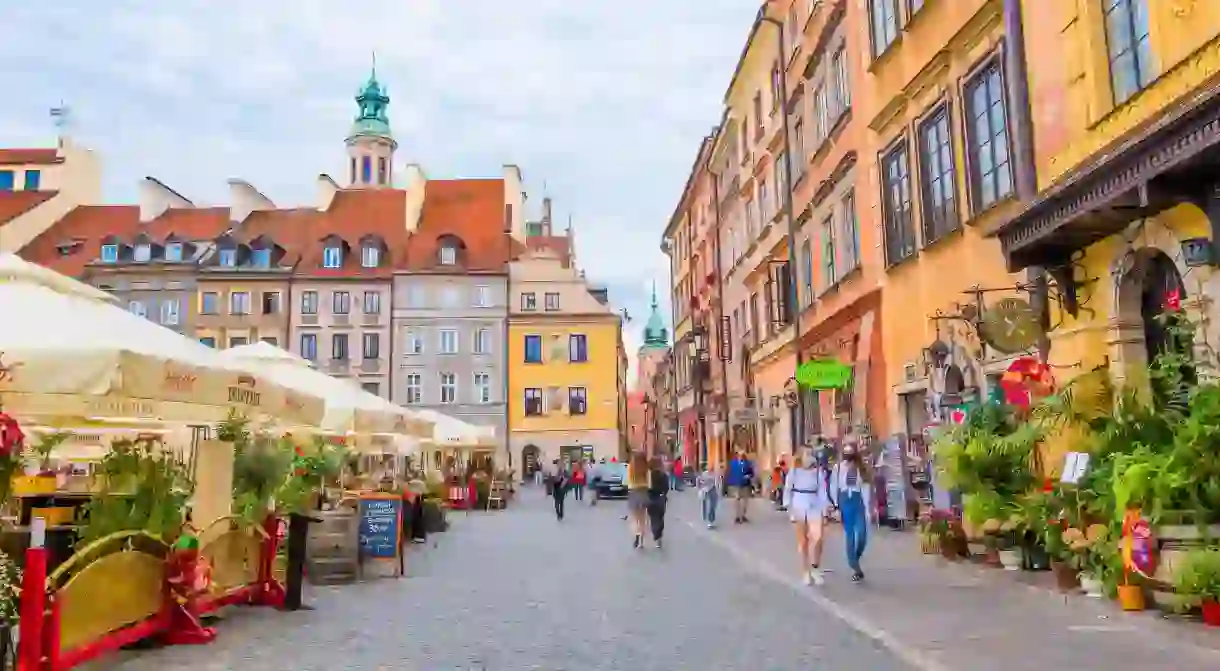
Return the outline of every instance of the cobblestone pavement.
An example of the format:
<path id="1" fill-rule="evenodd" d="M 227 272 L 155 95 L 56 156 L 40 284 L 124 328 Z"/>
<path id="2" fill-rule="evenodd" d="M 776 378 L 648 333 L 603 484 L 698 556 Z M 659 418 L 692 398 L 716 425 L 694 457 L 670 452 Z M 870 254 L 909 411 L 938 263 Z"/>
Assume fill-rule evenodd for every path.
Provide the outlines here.
<path id="1" fill-rule="evenodd" d="M 844 559 L 841 528 L 831 524 L 823 565 L 832 571 L 824 588 L 802 590 L 808 599 L 929 669 L 1005 671 L 1168 669 L 1184 671 L 1220 668 L 1220 632 L 1195 623 L 1165 620 L 1153 611 L 1135 614 L 1120 612 L 1112 602 L 1055 592 L 1049 573 L 1007 572 L 965 564 L 953 564 L 920 554 L 916 533 L 873 529 L 864 563 L 868 576 L 865 584 L 850 584 Z M 697 498 L 692 494 L 676 496 L 671 511 L 681 524 L 730 555 L 756 575 L 768 576 L 777 582 L 794 582 L 797 571 L 792 533 L 785 516 L 765 501 L 753 501 L 749 525 L 729 524 L 708 532 L 698 523 Z M 732 513 L 722 503 L 721 516 Z"/>
<path id="2" fill-rule="evenodd" d="M 673 518 L 664 550 L 632 551 L 622 501 L 607 501 L 594 508 L 571 503 L 566 521 L 556 522 L 546 499 L 528 490 L 508 512 L 456 515 L 452 530 L 437 536 L 438 546 L 415 551 L 409 558 L 408 577 L 314 590 L 310 600 L 317 610 L 293 613 L 240 608 L 218 624 L 219 639 L 211 645 L 130 652 L 91 668 L 115 671 L 213 671 L 357 671 L 381 669 L 595 670 L 670 671 L 681 669 L 776 671 L 815 669 L 886 671 L 915 668 L 875 640 L 857 631 L 790 585 L 742 567 L 733 555 Z M 693 492 L 684 492 L 675 499 L 694 498 Z"/>

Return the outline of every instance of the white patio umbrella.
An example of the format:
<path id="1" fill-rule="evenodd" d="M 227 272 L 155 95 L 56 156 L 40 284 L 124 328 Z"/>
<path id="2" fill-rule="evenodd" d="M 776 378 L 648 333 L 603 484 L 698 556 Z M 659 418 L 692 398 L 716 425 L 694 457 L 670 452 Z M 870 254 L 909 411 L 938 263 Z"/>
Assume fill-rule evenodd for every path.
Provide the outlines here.
<path id="1" fill-rule="evenodd" d="M 59 293 L 116 304 L 118 299 L 111 294 L 41 266 L 29 262 L 10 252 L 0 252 L 0 282 L 14 282 L 44 286 Z"/>
<path id="2" fill-rule="evenodd" d="M 422 417 L 434 423 L 430 442 L 437 446 L 469 447 L 480 446 L 490 446 L 494 441 L 494 430 L 490 427 L 478 426 L 429 409 L 422 409 L 417 411 Z"/>
<path id="3" fill-rule="evenodd" d="M 10 266 L 8 279 L 0 282 L 0 315 L 6 325 L 0 331 L 0 402 L 6 411 L 20 416 L 121 417 L 181 422 L 209 422 L 221 420 L 234 408 L 251 416 L 305 420 L 321 415 L 321 400 L 259 381 L 248 374 L 227 368 L 214 350 L 106 302 L 51 289 L 53 271 Z M 40 273 L 46 282 L 33 277 Z"/>
<path id="4" fill-rule="evenodd" d="M 225 350 L 219 355 L 230 364 L 267 378 L 283 386 L 316 394 L 323 399 L 325 406 L 324 416 L 319 426 L 323 431 L 336 434 L 422 436 L 431 434 L 431 423 L 412 412 L 365 391 L 349 382 L 332 377 L 313 368 L 309 361 L 278 347 L 262 341 Z M 397 450 L 410 449 L 412 443 L 399 441 L 394 443 Z"/>

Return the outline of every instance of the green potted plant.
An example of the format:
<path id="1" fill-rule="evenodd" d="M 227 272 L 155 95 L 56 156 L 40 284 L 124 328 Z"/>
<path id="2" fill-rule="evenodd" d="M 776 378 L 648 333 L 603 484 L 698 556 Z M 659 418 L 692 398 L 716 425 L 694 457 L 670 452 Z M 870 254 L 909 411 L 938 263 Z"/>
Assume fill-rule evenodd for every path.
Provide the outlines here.
<path id="1" fill-rule="evenodd" d="M 1180 563 L 1174 577 L 1174 591 L 1181 599 L 1182 609 L 1200 607 L 1203 621 L 1210 626 L 1220 626 L 1220 548 L 1210 547 L 1195 549 L 1188 552 Z"/>
<path id="2" fill-rule="evenodd" d="M 1019 540 L 1020 534 L 1024 531 L 1020 517 L 1015 515 L 1001 522 L 996 533 L 998 556 L 999 562 L 1006 571 L 1019 571 L 1023 563 L 1023 553 Z"/>
<path id="3" fill-rule="evenodd" d="M 1109 538 L 1109 530 L 1105 525 L 1093 524 L 1082 530 L 1076 527 L 1070 527 L 1063 532 L 1063 541 L 1073 553 L 1073 567 L 1078 573 L 1081 587 L 1087 596 L 1098 598 L 1104 596 L 1107 569 L 1114 555 L 1114 547 L 1107 542 Z"/>

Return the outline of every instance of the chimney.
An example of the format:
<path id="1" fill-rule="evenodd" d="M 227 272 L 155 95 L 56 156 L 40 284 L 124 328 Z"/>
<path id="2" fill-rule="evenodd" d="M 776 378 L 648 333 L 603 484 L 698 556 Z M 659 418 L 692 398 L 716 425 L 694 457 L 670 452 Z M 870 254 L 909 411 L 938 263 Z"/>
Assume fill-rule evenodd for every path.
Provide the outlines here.
<path id="1" fill-rule="evenodd" d="M 231 178 L 228 182 L 230 198 L 230 220 L 235 224 L 240 224 L 245 221 L 252 212 L 276 209 L 274 203 L 268 198 L 245 180 Z"/>
<path id="2" fill-rule="evenodd" d="M 552 236 L 552 199 L 548 196 L 544 196 L 542 204 L 542 234 L 545 236 Z"/>
<path id="3" fill-rule="evenodd" d="M 405 167 L 405 184 L 404 188 L 406 192 L 405 203 L 405 228 L 410 234 L 418 230 L 421 221 L 426 191 L 427 178 L 420 164 L 411 163 Z"/>
<path id="4" fill-rule="evenodd" d="M 326 173 L 320 173 L 317 178 L 318 193 L 317 210 L 324 211 L 328 210 L 335 196 L 341 187 Z"/>
<path id="5" fill-rule="evenodd" d="M 170 209 L 187 209 L 195 207 L 192 202 L 159 180 L 154 177 L 146 176 L 140 183 L 138 189 L 140 216 L 140 223 L 149 223 Z"/>
<path id="6" fill-rule="evenodd" d="M 506 163 L 503 167 L 503 176 L 505 208 L 506 215 L 512 220 L 508 223 L 508 229 L 512 237 L 520 241 L 525 241 L 525 230 L 524 213 L 525 193 L 523 187 L 523 179 L 520 167 Z"/>

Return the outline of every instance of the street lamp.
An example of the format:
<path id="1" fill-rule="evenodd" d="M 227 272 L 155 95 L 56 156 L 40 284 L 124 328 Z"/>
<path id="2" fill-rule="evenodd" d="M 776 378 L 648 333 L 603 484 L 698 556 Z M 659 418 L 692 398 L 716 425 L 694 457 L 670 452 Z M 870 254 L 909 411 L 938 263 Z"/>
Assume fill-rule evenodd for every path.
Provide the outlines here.
<path id="1" fill-rule="evenodd" d="M 783 22 L 766 14 L 769 2 L 759 9 L 759 20 L 770 24 L 777 29 L 778 68 L 780 104 L 784 155 L 783 166 L 785 181 L 783 209 L 788 223 L 786 236 L 789 274 L 788 289 L 788 310 L 791 314 L 793 331 L 793 345 L 795 349 L 795 365 L 798 369 L 803 362 L 801 346 L 800 309 L 796 289 L 797 282 L 791 280 L 791 274 L 797 266 L 796 255 L 796 240 L 797 226 L 793 212 L 793 195 L 791 137 L 787 96 L 785 31 Z M 805 395 L 798 390 L 797 397 L 797 423 L 793 433 L 796 443 L 792 446 L 794 451 L 804 444 L 805 414 Z"/>

